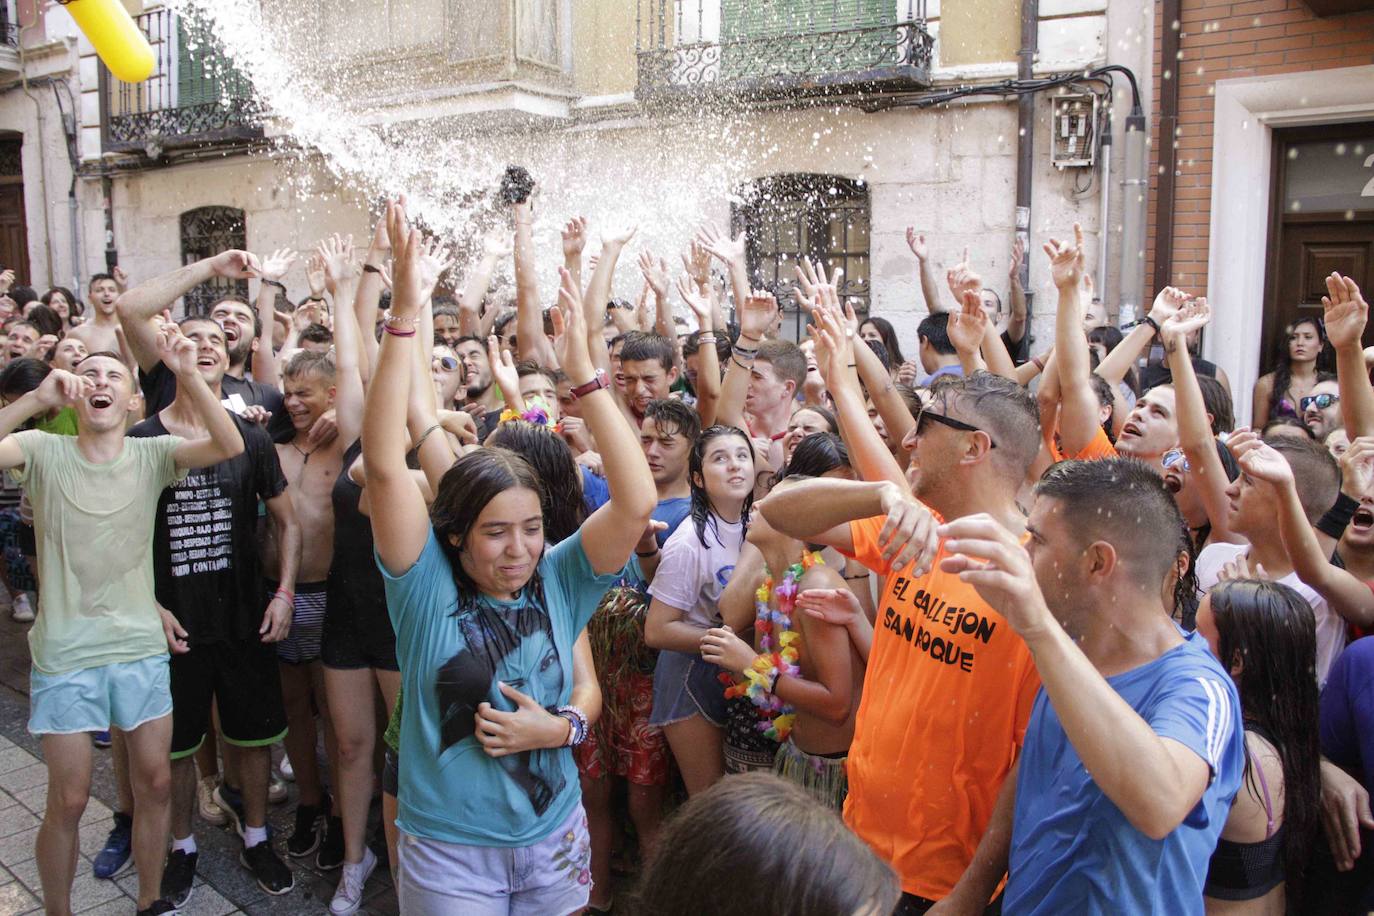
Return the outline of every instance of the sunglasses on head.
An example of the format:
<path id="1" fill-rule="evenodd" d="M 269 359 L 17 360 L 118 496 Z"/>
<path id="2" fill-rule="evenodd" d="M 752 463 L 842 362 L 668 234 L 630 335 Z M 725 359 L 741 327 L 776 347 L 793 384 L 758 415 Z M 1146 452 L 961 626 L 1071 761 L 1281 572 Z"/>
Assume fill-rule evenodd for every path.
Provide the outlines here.
<path id="1" fill-rule="evenodd" d="M 1317 395 L 1310 395 L 1300 399 L 1300 410 L 1304 412 L 1311 406 L 1316 406 L 1320 411 L 1328 408 L 1339 401 L 1339 396 L 1327 393 Z"/>
<path id="2" fill-rule="evenodd" d="M 970 432 L 982 432 L 989 437 L 990 448 L 998 447 L 990 434 L 976 426 L 934 411 L 929 407 L 923 406 L 917 416 L 916 421 L 916 435 L 924 435 L 928 428 L 928 422 L 934 422 L 959 431 Z"/>
<path id="3" fill-rule="evenodd" d="M 1186 473 L 1191 471 L 1191 466 L 1183 451 L 1176 448 L 1166 451 L 1161 460 L 1162 465 L 1165 469 L 1169 469 L 1177 467 L 1182 471 Z"/>

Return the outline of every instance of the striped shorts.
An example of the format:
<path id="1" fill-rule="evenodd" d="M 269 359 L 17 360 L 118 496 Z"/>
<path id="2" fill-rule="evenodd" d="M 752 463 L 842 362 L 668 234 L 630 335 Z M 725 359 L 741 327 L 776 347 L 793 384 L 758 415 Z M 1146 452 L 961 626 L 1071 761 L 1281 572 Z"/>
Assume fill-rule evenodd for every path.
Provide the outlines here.
<path id="1" fill-rule="evenodd" d="M 281 662 L 292 664 L 303 664 L 320 659 L 323 627 L 327 609 L 327 582 L 321 581 L 313 583 L 298 583 L 296 587 L 293 620 L 287 636 L 277 644 L 278 657 Z M 268 582 L 268 601 L 277 589 L 277 583 Z"/>

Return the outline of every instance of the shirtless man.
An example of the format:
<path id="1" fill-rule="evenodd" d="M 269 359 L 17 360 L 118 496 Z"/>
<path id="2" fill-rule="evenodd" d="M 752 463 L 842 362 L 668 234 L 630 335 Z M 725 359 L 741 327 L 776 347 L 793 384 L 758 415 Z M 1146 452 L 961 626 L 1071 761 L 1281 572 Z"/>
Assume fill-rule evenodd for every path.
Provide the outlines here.
<path id="1" fill-rule="evenodd" d="M 89 353 L 107 352 L 120 353 L 121 349 L 115 331 L 119 324 L 116 308 L 116 303 L 121 291 L 115 277 L 105 273 L 98 273 L 91 276 L 88 286 L 88 300 L 93 305 L 92 318 L 68 331 L 67 336 L 83 341 Z"/>

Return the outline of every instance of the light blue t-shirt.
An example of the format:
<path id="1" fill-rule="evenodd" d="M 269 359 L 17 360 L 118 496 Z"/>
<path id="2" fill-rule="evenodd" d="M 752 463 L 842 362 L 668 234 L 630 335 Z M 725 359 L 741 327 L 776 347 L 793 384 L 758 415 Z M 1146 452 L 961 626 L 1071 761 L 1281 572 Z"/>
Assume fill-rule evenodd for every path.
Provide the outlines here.
<path id="1" fill-rule="evenodd" d="M 545 749 L 499 758 L 488 757 L 474 736 L 476 706 L 485 701 L 507 712 L 515 707 L 498 689 L 501 680 L 547 707 L 566 704 L 572 692 L 573 643 L 587 625 L 603 593 L 622 571 L 598 577 L 591 568 L 578 532 L 548 549 L 538 568 L 544 595 L 543 609 L 528 601 L 502 601 L 479 595 L 473 608 L 455 617 L 459 595 L 450 564 L 432 531 L 418 561 L 401 576 L 392 576 L 381 566 L 405 692 L 400 741 L 401 774 L 397 825 L 409 834 L 456 844 L 512 847 L 529 846 L 550 835 L 580 801 L 579 779 L 569 748 Z"/>
<path id="2" fill-rule="evenodd" d="M 1111 687 L 1161 736 L 1181 742 L 1209 764 L 1212 778 L 1199 803 L 1170 835 L 1156 842 L 1137 830 L 1095 784 L 1069 740 L 1043 687 L 1034 702 L 1019 767 L 1004 914 L 1203 914 L 1202 892 L 1210 859 L 1242 777 L 1245 751 L 1239 701 L 1234 685 L 1197 634 L 1144 666 L 1107 679 Z"/>

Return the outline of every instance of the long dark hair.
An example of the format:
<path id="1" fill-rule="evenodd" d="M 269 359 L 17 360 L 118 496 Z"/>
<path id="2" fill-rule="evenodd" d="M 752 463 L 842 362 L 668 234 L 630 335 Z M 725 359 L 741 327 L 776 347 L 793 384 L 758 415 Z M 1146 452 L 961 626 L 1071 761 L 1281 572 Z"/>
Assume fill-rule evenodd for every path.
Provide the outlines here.
<path id="1" fill-rule="evenodd" d="M 1317 838 L 1320 793 L 1318 705 L 1315 616 L 1309 603 L 1287 585 L 1263 580 L 1234 580 L 1221 583 L 1209 592 L 1218 635 L 1219 657 L 1224 668 L 1233 668 L 1238 657 L 1242 669 L 1233 675 L 1240 697 L 1244 723 L 1272 743 L 1282 763 L 1285 830 L 1284 852 L 1290 904 L 1295 900 L 1311 846 Z M 1247 755 L 1246 782 L 1254 790 L 1254 775 Z"/>
<path id="2" fill-rule="evenodd" d="M 689 459 L 688 475 L 691 491 L 691 516 L 700 544 L 707 547 L 706 534 L 708 528 L 712 531 L 718 544 L 723 544 L 720 538 L 717 517 L 703 483 L 697 483 L 702 479 L 705 449 L 713 439 L 729 436 L 737 436 L 750 446 L 751 460 L 753 453 L 751 440 L 746 433 L 736 427 L 725 425 L 714 425 L 702 431 L 694 443 Z M 741 521 L 743 528 L 747 532 L 748 518 L 753 504 L 753 491 L 752 487 L 742 506 Z M 755 477 L 751 470 L 751 481 Z"/>
<path id="3" fill-rule="evenodd" d="M 1310 324 L 1316 329 L 1320 347 L 1314 368 L 1320 382 L 1322 372 L 1328 372 L 1332 369 L 1329 343 L 1322 320 L 1314 316 L 1303 316 L 1288 324 L 1279 337 L 1268 414 L 1270 418 L 1274 416 L 1291 383 L 1292 363 L 1289 344 L 1291 336 L 1304 324 Z M 1298 404 L 1293 404 L 1294 411 L 1298 411 Z"/>
<path id="4" fill-rule="evenodd" d="M 872 324 L 879 334 L 883 345 L 886 350 L 891 366 L 895 367 L 900 366 L 905 362 L 894 327 L 889 321 L 881 317 L 869 316 L 860 323 L 860 330 L 864 324 Z"/>
<path id="5" fill-rule="evenodd" d="M 480 591 L 461 565 L 460 548 L 453 543 L 454 537 L 461 545 L 469 536 L 481 513 L 492 499 L 509 489 L 524 488 L 538 494 L 543 505 L 544 492 L 541 482 L 530 464 L 519 455 L 506 449 L 484 447 L 462 456 L 442 477 L 429 514 L 435 537 L 449 562 L 459 594 L 455 615 L 471 610 L 476 606 Z M 522 591 L 522 596 L 543 606 L 542 582 L 537 569 Z"/>
<path id="6" fill-rule="evenodd" d="M 507 449 L 525 459 L 533 468 L 541 484 L 541 504 L 544 515 L 546 540 L 550 545 L 558 543 L 576 532 L 586 518 L 581 475 L 568 445 L 548 428 L 523 421 L 509 421 L 499 425 L 487 440 L 487 446 Z"/>
<path id="7" fill-rule="evenodd" d="M 690 800 L 665 824 L 656 850 L 642 874 L 635 911 L 656 916 L 692 916 L 706 912 L 722 916 L 851 916 L 856 913 L 891 913 L 901 894 L 894 872 L 833 813 L 795 785 L 772 774 L 755 772 L 726 778 Z"/>
<path id="8" fill-rule="evenodd" d="M 51 308 L 51 301 L 55 292 L 62 295 L 68 304 L 68 325 L 72 319 L 81 316 L 84 312 L 84 305 L 68 287 L 55 286 L 47 290 L 41 297 L 42 304 Z"/>
<path id="9" fill-rule="evenodd" d="M 779 482 L 790 477 L 820 477 L 838 468 L 851 466 L 849 454 L 842 438 L 833 432 L 817 432 L 805 436 L 797 445 L 790 460 L 776 478 Z"/>
<path id="10" fill-rule="evenodd" d="M 1116 326 L 1106 325 L 1091 329 L 1087 335 L 1089 343 L 1101 343 L 1105 348 L 1106 353 L 1110 354 L 1125 339 L 1122 333 Z M 1139 380 L 1135 367 L 1131 366 L 1127 371 L 1123 379 L 1137 397 L 1141 394 Z M 1100 362 L 1095 350 L 1090 350 L 1090 358 L 1091 368 L 1095 370 Z"/>

